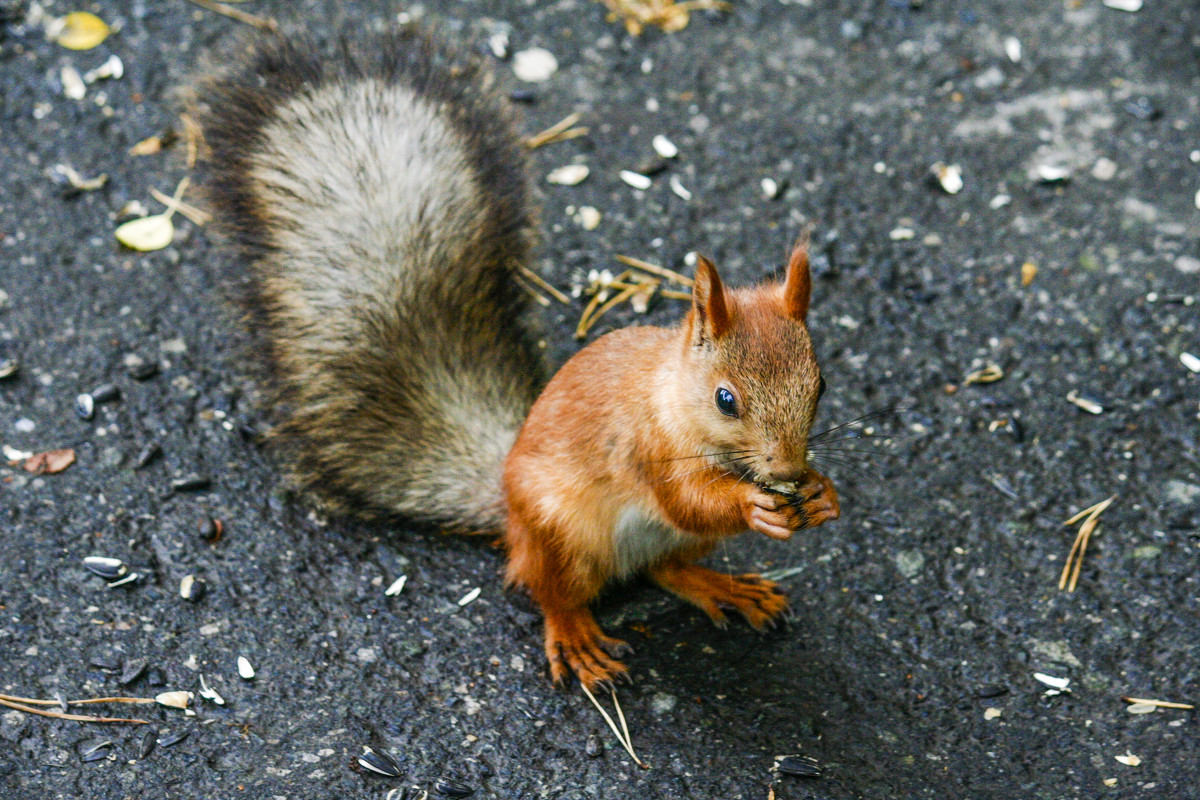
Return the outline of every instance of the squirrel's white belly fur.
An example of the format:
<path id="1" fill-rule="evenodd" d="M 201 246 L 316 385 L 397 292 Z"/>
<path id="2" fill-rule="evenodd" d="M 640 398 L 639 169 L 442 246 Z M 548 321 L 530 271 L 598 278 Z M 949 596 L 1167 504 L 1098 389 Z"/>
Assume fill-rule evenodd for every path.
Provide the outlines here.
<path id="1" fill-rule="evenodd" d="M 658 515 L 639 505 L 627 505 L 620 510 L 612 534 L 613 550 L 618 577 L 627 577 L 679 549 L 695 539 L 681 532 Z"/>

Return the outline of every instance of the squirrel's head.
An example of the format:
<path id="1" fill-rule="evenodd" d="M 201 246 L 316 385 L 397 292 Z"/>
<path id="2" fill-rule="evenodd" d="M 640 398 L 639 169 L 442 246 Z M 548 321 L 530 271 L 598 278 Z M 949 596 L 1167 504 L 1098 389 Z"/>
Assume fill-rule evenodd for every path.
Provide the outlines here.
<path id="1" fill-rule="evenodd" d="M 699 257 L 693 291 L 693 306 L 685 323 L 684 388 L 690 421 L 705 450 L 719 464 L 759 484 L 786 493 L 805 475 L 808 456 L 807 444 L 818 401 L 825 385 L 816 362 L 805 320 L 809 304 L 811 286 L 806 241 L 793 249 L 784 282 L 727 291 L 711 261 Z"/>

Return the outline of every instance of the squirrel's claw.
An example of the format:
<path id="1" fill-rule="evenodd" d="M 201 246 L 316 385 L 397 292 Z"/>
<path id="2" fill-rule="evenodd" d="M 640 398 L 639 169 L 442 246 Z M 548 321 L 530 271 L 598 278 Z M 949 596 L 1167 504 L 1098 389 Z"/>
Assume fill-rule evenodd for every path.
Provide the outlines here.
<path id="1" fill-rule="evenodd" d="M 627 667 L 616 659 L 616 655 L 632 652 L 628 644 L 604 634 L 586 608 L 546 615 L 545 648 L 550 665 L 551 677 L 556 685 L 562 685 L 569 674 L 573 673 L 590 691 L 603 684 L 608 684 L 627 672 Z"/>

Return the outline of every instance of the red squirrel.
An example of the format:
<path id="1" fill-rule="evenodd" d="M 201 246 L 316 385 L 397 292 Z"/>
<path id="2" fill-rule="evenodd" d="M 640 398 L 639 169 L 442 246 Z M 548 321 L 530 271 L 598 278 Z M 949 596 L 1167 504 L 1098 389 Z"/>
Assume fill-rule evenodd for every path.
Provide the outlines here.
<path id="1" fill-rule="evenodd" d="M 609 333 L 575 354 L 550 380 L 526 318 L 529 302 L 512 273 L 528 260 L 534 237 L 526 156 L 508 101 L 496 90 L 494 76 L 476 59 L 410 28 L 372 35 L 329 54 L 304 35 L 260 37 L 198 84 L 192 99 L 208 146 L 207 185 L 218 222 L 241 256 L 246 315 L 267 365 L 278 423 L 271 434 L 296 483 L 330 508 L 360 515 L 395 514 L 457 531 L 500 534 L 507 553 L 507 582 L 528 591 L 544 612 L 546 653 L 555 682 L 572 672 L 588 687 L 625 675 L 624 643 L 601 632 L 588 607 L 608 581 L 642 573 L 724 625 L 729 608 L 760 629 L 786 609 L 786 599 L 774 584 L 754 575 L 728 576 L 694 564 L 721 540 L 749 529 L 779 540 L 839 517 L 833 484 L 808 465 L 807 440 L 824 385 L 805 323 L 811 286 L 805 245 L 792 252 L 785 282 L 728 291 L 711 261 L 699 258 L 690 312 L 677 328 L 634 327 Z"/>

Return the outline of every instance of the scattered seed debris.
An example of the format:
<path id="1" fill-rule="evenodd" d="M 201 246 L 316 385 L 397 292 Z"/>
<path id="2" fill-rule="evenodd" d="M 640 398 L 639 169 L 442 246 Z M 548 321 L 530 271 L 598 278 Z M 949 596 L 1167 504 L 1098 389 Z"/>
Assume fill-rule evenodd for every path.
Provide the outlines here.
<path id="1" fill-rule="evenodd" d="M 1020 63 L 1022 56 L 1022 46 L 1020 41 L 1014 37 L 1007 37 L 1004 42 L 1004 46 L 1005 52 L 1010 61 L 1014 63 Z"/>
<path id="2" fill-rule="evenodd" d="M 157 738 L 157 745 L 164 748 L 168 748 L 183 741 L 190 735 L 190 731 L 186 730 L 182 730 L 174 733 L 169 733 L 163 736 Z"/>
<path id="3" fill-rule="evenodd" d="M 915 231 L 910 228 L 904 227 L 897 227 L 889 232 L 889 238 L 893 241 L 905 241 L 912 240 L 915 236 Z"/>
<path id="4" fill-rule="evenodd" d="M 117 55 L 113 54 L 103 63 L 99 66 L 90 70 L 82 76 L 85 83 L 90 84 L 94 83 L 99 80 L 110 79 L 120 79 L 123 75 L 124 70 L 122 61 Z"/>
<path id="5" fill-rule="evenodd" d="M 1142 8 L 1143 0 L 1103 0 L 1103 4 L 1107 7 L 1117 10 L 1129 12 L 1137 12 Z"/>
<path id="6" fill-rule="evenodd" d="M 1147 705 L 1159 708 L 1165 708 L 1189 710 L 1193 709 L 1194 705 L 1183 703 L 1140 698 L 1126 696 L 1122 696 L 1120 700 L 1135 705 Z"/>
<path id="7" fill-rule="evenodd" d="M 599 737 L 594 734 L 590 734 L 587 738 L 585 745 L 585 754 L 589 757 L 596 758 L 603 754 L 604 750 L 603 744 Z"/>
<path id="8" fill-rule="evenodd" d="M 1021 268 L 1021 287 L 1027 287 L 1032 283 L 1038 272 L 1038 267 L 1031 262 L 1024 262 Z"/>
<path id="9" fill-rule="evenodd" d="M 201 537 L 204 541 L 210 544 L 214 544 L 222 538 L 224 526 L 223 521 L 217 518 L 203 517 L 198 525 L 198 530 Z"/>
<path id="10" fill-rule="evenodd" d="M 1127 706 L 1127 712 L 1131 714 L 1138 715 L 1153 713 L 1157 711 L 1158 707 L 1155 705 L 1148 703 L 1134 703 Z"/>
<path id="11" fill-rule="evenodd" d="M 111 740 L 104 740 L 82 750 L 80 754 L 82 762 L 88 763 L 108 758 L 110 754 L 108 750 L 112 745 Z"/>
<path id="12" fill-rule="evenodd" d="M 240 677 L 245 680 L 250 680 L 254 678 L 256 673 L 249 660 L 243 656 L 238 656 L 237 661 L 237 669 Z"/>
<path id="13" fill-rule="evenodd" d="M 59 182 L 65 182 L 73 191 L 63 193 L 72 196 L 80 192 L 96 191 L 104 187 L 108 181 L 108 173 L 103 173 L 93 178 L 85 178 L 68 164 L 56 164 L 49 172 L 52 178 Z"/>
<path id="14" fill-rule="evenodd" d="M 387 777 L 398 778 L 403 774 L 399 765 L 389 754 L 364 745 L 362 754 L 357 757 L 357 762 L 362 768 Z"/>
<path id="15" fill-rule="evenodd" d="M 140 739 L 139 750 L 139 757 L 144 760 L 152 753 L 156 745 L 157 733 L 157 729 L 153 728 L 148 728 L 143 734 Z"/>
<path id="16" fill-rule="evenodd" d="M 558 63 L 556 57 L 548 50 L 538 47 L 534 47 L 514 53 L 512 68 L 517 78 L 525 82 L 538 83 L 547 81 L 558 70 Z"/>
<path id="17" fill-rule="evenodd" d="M 206 684 L 204 675 L 200 673 L 199 680 L 201 688 L 199 694 L 201 697 L 221 706 L 225 705 L 225 701 L 221 695 L 214 689 Z"/>
<path id="18" fill-rule="evenodd" d="M 774 763 L 771 769 L 779 774 L 797 777 L 821 777 L 822 771 L 819 762 L 814 758 L 802 755 L 780 755 L 775 757 Z"/>
<path id="19" fill-rule="evenodd" d="M 435 782 L 435 791 L 444 796 L 454 798 L 463 798 L 468 797 L 474 794 L 476 790 L 472 787 L 462 782 L 446 778 L 442 778 Z"/>
<path id="20" fill-rule="evenodd" d="M 63 95 L 69 99 L 78 100 L 82 100 L 86 94 L 86 86 L 79 72 L 71 65 L 62 66 L 60 73 L 60 77 L 63 89 Z"/>
<path id="21" fill-rule="evenodd" d="M 770 177 L 761 179 L 760 186 L 764 198 L 770 200 L 774 200 L 778 198 L 782 191 L 781 185 Z"/>
<path id="22" fill-rule="evenodd" d="M 98 576 L 107 580 L 113 580 L 119 578 L 127 573 L 128 569 L 121 559 L 97 556 L 90 556 L 83 559 L 83 566 L 89 571 Z"/>
<path id="23" fill-rule="evenodd" d="M 10 462 L 21 462 L 30 458 L 34 455 L 32 451 L 26 451 L 20 450 L 9 445 L 5 444 L 2 448 L 3 456 Z"/>
<path id="24" fill-rule="evenodd" d="M 196 602 L 204 595 L 205 587 L 205 581 L 196 579 L 193 575 L 189 574 L 184 576 L 181 580 L 179 589 L 179 593 L 182 598 L 191 602 Z"/>
<path id="25" fill-rule="evenodd" d="M 651 178 L 642 174 L 628 170 L 622 170 L 619 174 L 620 179 L 636 189 L 643 190 L 649 189 L 652 184 Z"/>
<path id="26" fill-rule="evenodd" d="M 996 382 L 1002 379 L 1005 374 L 1002 368 L 995 364 L 989 363 L 982 368 L 974 371 L 965 376 L 963 382 L 963 386 L 975 384 L 987 384 Z"/>
<path id="27" fill-rule="evenodd" d="M 1042 673 L 1033 673 L 1034 679 L 1052 688 L 1046 692 L 1047 696 L 1051 696 L 1070 691 L 1068 687 L 1070 683 L 1070 678 L 1060 678 Z"/>
<path id="28" fill-rule="evenodd" d="M 1086 547 L 1093 532 L 1099 524 L 1099 516 L 1118 496 L 1114 494 L 1105 500 L 1081 511 L 1064 522 L 1064 527 L 1074 524 L 1082 519 L 1083 523 L 1080 527 L 1067 558 L 1060 578 L 1059 589 L 1074 592 L 1077 584 Z"/>
<path id="29" fill-rule="evenodd" d="M 201 491 L 210 487 L 211 483 L 211 479 L 200 475 L 192 474 L 171 481 L 170 486 L 171 492 L 186 492 Z"/>
<path id="30" fill-rule="evenodd" d="M 579 184 L 585 180 L 590 173 L 590 169 L 586 165 L 580 164 L 570 164 L 556 168 L 549 173 L 546 178 L 547 182 L 555 185 L 574 186 Z"/>
<path id="31" fill-rule="evenodd" d="M 407 579 L 407 575 L 402 575 L 387 587 L 384 593 L 385 595 L 390 597 L 399 595 L 402 591 L 406 583 Z"/>
<path id="32" fill-rule="evenodd" d="M 1005 194 L 996 194 L 989 203 L 989 207 L 992 209 L 999 209 L 1009 205 L 1012 201 L 1012 196 Z"/>
<path id="33" fill-rule="evenodd" d="M 1200 374 L 1200 358 L 1187 352 L 1181 352 L 1179 358 L 1184 367 L 1191 371 L 1191 372 Z"/>
<path id="34" fill-rule="evenodd" d="M 1116 163 L 1106 157 L 1100 157 L 1093 166 L 1092 171 L 1092 175 L 1098 180 L 1105 181 L 1110 180 L 1116 175 L 1118 168 Z"/>
<path id="35" fill-rule="evenodd" d="M 140 579 L 141 575 L 140 573 L 131 571 L 123 577 L 108 583 L 108 588 L 115 588 L 136 582 Z"/>
<path id="36" fill-rule="evenodd" d="M 76 415 L 81 419 L 86 421 L 92 419 L 94 415 L 95 402 L 93 397 L 90 394 L 84 393 L 77 396 L 75 403 L 75 407 Z"/>
<path id="37" fill-rule="evenodd" d="M 1140 765 L 1142 761 L 1140 757 L 1127 751 L 1125 755 L 1121 755 L 1115 756 L 1115 760 L 1125 765 L 1132 767 L 1136 767 Z"/>
<path id="38" fill-rule="evenodd" d="M 22 465 L 24 470 L 36 475 L 60 473 L 76 462 L 76 455 L 74 449 L 64 448 L 37 453 L 26 459 Z"/>
<path id="39" fill-rule="evenodd" d="M 1104 409 L 1100 403 L 1086 397 L 1080 395 L 1077 390 L 1073 390 L 1066 395 L 1066 400 L 1083 410 L 1091 414 L 1096 415 L 1103 413 Z"/>
<path id="40" fill-rule="evenodd" d="M 592 206 L 581 206 L 573 217 L 574 221 L 581 226 L 584 230 L 591 231 L 599 227 L 602 220 L 601 212 Z"/>
<path id="41" fill-rule="evenodd" d="M 1059 165 L 1049 164 L 1040 164 L 1035 169 L 1035 174 L 1038 180 L 1044 183 L 1056 183 L 1068 181 L 1072 172 L 1067 168 Z"/>
<path id="42" fill-rule="evenodd" d="M 154 701 L 159 704 L 173 708 L 184 709 L 188 708 L 194 698 L 194 694 L 189 691 L 170 691 L 156 695 Z"/>
<path id="43" fill-rule="evenodd" d="M 677 176 L 672 175 L 669 180 L 669 186 L 672 192 L 685 201 L 689 201 L 693 198 L 691 191 L 684 187 L 680 180 Z"/>
<path id="44" fill-rule="evenodd" d="M 945 192 L 951 195 L 955 195 L 961 191 L 964 185 L 961 166 L 957 164 L 946 165 L 940 161 L 931 166 L 931 172 Z"/>
<path id="45" fill-rule="evenodd" d="M 178 208 L 179 202 L 190 181 L 190 177 L 184 177 L 177 187 L 174 195 L 167 204 L 167 209 L 164 213 L 143 217 L 120 225 L 114 233 L 120 243 L 132 249 L 145 252 L 159 250 L 170 245 L 174 237 L 174 226 L 170 219 Z"/>
<path id="46" fill-rule="evenodd" d="M 658 155 L 665 159 L 671 159 L 677 157 L 679 153 L 678 147 L 665 136 L 660 134 L 652 138 L 652 147 Z"/>
<path id="47" fill-rule="evenodd" d="M 610 22 L 622 19 L 628 33 L 635 36 L 640 35 L 646 26 L 656 26 L 668 33 L 680 31 L 689 25 L 691 12 L 699 10 L 712 10 L 731 11 L 732 5 L 724 0 L 684 0 L 680 2 L 673 0 L 599 0 L 611 11 L 607 18 Z"/>
<path id="48" fill-rule="evenodd" d="M 989 721 L 1000 717 L 1003 713 L 1001 709 L 993 707 L 988 707 L 984 713 L 984 719 Z"/>
<path id="49" fill-rule="evenodd" d="M 86 12 L 74 12 L 68 14 L 54 25 L 48 27 L 48 32 L 57 29 L 51 36 L 60 46 L 73 50 L 86 50 L 94 48 L 103 42 L 111 31 L 108 25 L 96 15 Z"/>
<path id="50" fill-rule="evenodd" d="M 162 455 L 162 451 L 161 447 L 158 443 L 152 442 L 143 447 L 139 452 L 134 462 L 133 469 L 138 470 L 144 468 Z"/>
<path id="51" fill-rule="evenodd" d="M 460 607 L 464 607 L 478 598 L 481 593 L 481 587 L 476 587 L 470 591 L 457 602 Z"/>
<path id="52" fill-rule="evenodd" d="M 19 362 L 15 359 L 0 359 L 0 380 L 6 380 L 15 377 L 19 370 Z"/>

